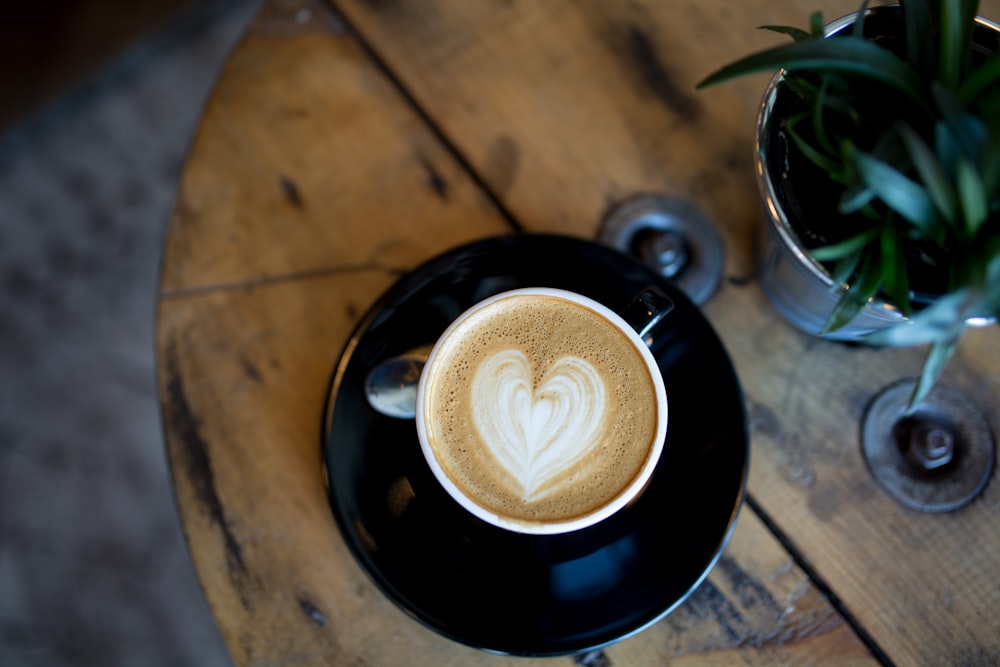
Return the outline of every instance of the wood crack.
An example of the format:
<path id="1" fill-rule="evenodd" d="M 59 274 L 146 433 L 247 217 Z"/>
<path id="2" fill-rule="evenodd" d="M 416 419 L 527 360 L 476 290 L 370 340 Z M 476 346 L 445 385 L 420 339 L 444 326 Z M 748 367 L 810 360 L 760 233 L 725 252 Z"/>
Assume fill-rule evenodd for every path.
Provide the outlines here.
<path id="1" fill-rule="evenodd" d="M 171 341 L 166 347 L 164 356 L 166 383 L 165 420 L 176 435 L 181 459 L 187 479 L 193 487 L 198 502 L 211 521 L 218 527 L 223 539 L 228 571 L 246 574 L 247 570 L 241 545 L 231 530 L 216 485 L 215 474 L 209 452 L 209 445 L 202 434 L 199 421 L 188 399 L 181 373 L 176 341 Z"/>

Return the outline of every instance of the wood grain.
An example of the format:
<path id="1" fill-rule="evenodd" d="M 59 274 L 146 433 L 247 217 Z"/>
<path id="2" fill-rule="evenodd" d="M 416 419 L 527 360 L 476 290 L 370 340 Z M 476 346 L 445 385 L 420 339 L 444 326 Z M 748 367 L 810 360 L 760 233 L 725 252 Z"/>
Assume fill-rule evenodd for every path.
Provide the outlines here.
<path id="1" fill-rule="evenodd" d="M 422 2 L 368 2 L 335 0 L 336 5 L 507 208 L 527 230 L 559 230 L 593 238 L 608 206 L 638 192 L 655 191 L 691 199 L 714 219 L 724 235 L 728 256 L 723 287 L 704 308 L 732 354 L 746 391 L 754 424 L 751 495 L 892 659 L 901 664 L 1000 664 L 1000 582 L 1000 489 L 994 481 L 974 504 L 950 515 L 926 515 L 904 509 L 875 485 L 859 452 L 859 422 L 869 401 L 885 386 L 918 373 L 924 350 L 870 350 L 819 341 L 792 330 L 767 303 L 755 282 L 755 241 L 762 223 L 751 168 L 753 120 L 765 78 L 751 78 L 697 94 L 694 83 L 719 65 L 780 38 L 752 30 L 764 23 L 804 25 L 817 3 L 811 1 L 701 2 Z M 968 335 L 942 381 L 967 392 L 994 421 L 1000 412 L 1000 330 L 995 327 Z M 857 2 L 822 2 L 828 18 L 852 12 Z M 982 2 L 982 14 L 1000 18 L 999 2 Z"/>
<path id="2" fill-rule="evenodd" d="M 227 65 L 191 149 L 165 250 L 158 321 L 158 382 L 168 451 L 181 516 L 201 582 L 231 653 L 238 665 L 313 664 L 524 665 L 544 662 L 487 655 L 442 638 L 420 625 L 381 595 L 349 555 L 327 505 L 320 464 L 321 417 L 331 370 L 350 333 L 368 305 L 405 271 L 433 254 L 472 239 L 506 232 L 511 226 L 462 166 L 462 156 L 449 149 L 344 26 L 316 3 L 276 0 L 266 7 Z M 775 664 L 874 663 L 863 643 L 751 510 L 745 508 L 718 567 L 681 608 L 649 629 L 592 657 L 610 664 L 770 665 Z M 494 178 L 520 158 L 502 144 L 493 151 Z M 545 664 L 572 664 L 568 656 Z"/>

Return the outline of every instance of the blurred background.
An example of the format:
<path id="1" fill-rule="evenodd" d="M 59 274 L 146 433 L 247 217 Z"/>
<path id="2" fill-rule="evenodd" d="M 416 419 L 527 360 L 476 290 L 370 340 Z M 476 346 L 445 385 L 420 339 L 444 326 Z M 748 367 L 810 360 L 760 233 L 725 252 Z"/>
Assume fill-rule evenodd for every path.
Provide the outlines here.
<path id="1" fill-rule="evenodd" d="M 163 447 L 154 380 L 155 300 L 160 252 L 181 168 L 199 116 L 226 57 L 259 7 L 258 0 L 145 0 L 137 3 L 118 0 L 0 0 L 0 666 L 121 665 L 232 665 L 196 580 L 175 509 Z"/>

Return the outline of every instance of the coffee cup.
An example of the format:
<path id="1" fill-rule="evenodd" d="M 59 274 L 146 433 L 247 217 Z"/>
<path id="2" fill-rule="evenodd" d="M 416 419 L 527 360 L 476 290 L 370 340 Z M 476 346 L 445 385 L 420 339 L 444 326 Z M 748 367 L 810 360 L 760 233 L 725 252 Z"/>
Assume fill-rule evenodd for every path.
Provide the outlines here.
<path id="1" fill-rule="evenodd" d="M 478 302 L 454 320 L 437 341 L 425 362 L 417 388 L 416 427 L 424 458 L 439 483 L 456 502 L 477 517 L 497 527 L 527 534 L 558 534 L 582 529 L 604 520 L 633 502 L 647 485 L 663 450 L 667 426 L 667 398 L 662 377 L 644 337 L 674 305 L 657 287 L 646 288 L 621 314 L 584 295 L 559 289 L 536 287 L 507 291 Z"/>

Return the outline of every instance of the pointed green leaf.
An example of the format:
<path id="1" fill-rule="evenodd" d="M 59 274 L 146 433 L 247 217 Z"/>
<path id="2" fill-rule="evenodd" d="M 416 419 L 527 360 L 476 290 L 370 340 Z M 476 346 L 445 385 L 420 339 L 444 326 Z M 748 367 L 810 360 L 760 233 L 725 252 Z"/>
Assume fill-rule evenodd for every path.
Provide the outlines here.
<path id="1" fill-rule="evenodd" d="M 989 132 L 984 120 L 988 116 L 978 117 L 966 111 L 958 97 L 950 92 L 937 86 L 932 86 L 933 97 L 944 119 L 935 125 L 935 136 L 936 142 L 946 141 L 947 145 L 942 146 L 935 144 L 939 154 L 939 160 L 947 171 L 953 172 L 958 156 L 964 155 L 974 160 L 980 154 L 982 147 L 989 140 Z"/>
<path id="2" fill-rule="evenodd" d="M 935 125 L 935 153 L 939 162 L 944 170 L 948 173 L 954 173 L 958 160 L 963 153 L 963 149 L 961 145 L 945 123 L 940 122 Z"/>
<path id="3" fill-rule="evenodd" d="M 958 346 L 959 336 L 955 336 L 936 343 L 932 346 L 924 363 L 921 375 L 909 400 L 906 411 L 910 412 L 922 401 L 923 401 L 933 388 L 947 364 L 953 356 Z"/>
<path id="4" fill-rule="evenodd" d="M 909 282 L 906 258 L 903 251 L 902 242 L 895 227 L 887 224 L 883 226 L 880 241 L 880 248 L 882 255 L 882 287 L 889 301 L 898 308 L 905 315 L 911 315 L 911 305 L 909 295 Z"/>
<path id="5" fill-rule="evenodd" d="M 967 159 L 959 159 L 956 176 L 959 198 L 961 202 L 963 215 L 966 225 L 966 229 L 970 237 L 974 237 L 988 217 L 988 203 L 984 183 L 978 171 Z"/>
<path id="6" fill-rule="evenodd" d="M 838 205 L 838 210 L 843 214 L 847 215 L 858 211 L 869 205 L 876 197 L 875 191 L 861 182 L 854 182 L 845 190 Z"/>
<path id="7" fill-rule="evenodd" d="M 943 218 L 954 226 L 957 222 L 956 217 L 957 199 L 952 185 L 934 153 L 912 128 L 906 125 L 900 125 L 900 134 L 907 149 L 911 160 L 936 208 Z"/>
<path id="8" fill-rule="evenodd" d="M 852 278 L 859 264 L 863 253 L 859 251 L 850 255 L 844 257 L 836 262 L 833 272 L 831 274 L 831 279 L 835 285 L 841 285 L 845 286 L 850 284 Z"/>
<path id="9" fill-rule="evenodd" d="M 861 299 L 848 296 L 846 292 L 845 294 L 837 304 L 824 324 L 820 332 L 821 335 L 826 335 L 837 331 L 852 321 L 867 303 L 867 299 Z"/>
<path id="10" fill-rule="evenodd" d="M 820 334 L 826 334 L 836 331 L 849 323 L 876 293 L 881 281 L 881 274 L 880 269 L 873 253 L 868 253 L 864 258 L 861 269 L 854 280 L 830 314 L 822 329 Z"/>
<path id="11" fill-rule="evenodd" d="M 840 162 L 832 158 L 806 141 L 795 128 L 798 123 L 804 119 L 808 112 L 802 112 L 804 113 L 790 120 L 786 125 L 788 132 L 799 151 L 810 161 L 821 169 L 833 175 L 842 171 Z"/>
<path id="12" fill-rule="evenodd" d="M 759 29 L 787 35 L 791 37 L 796 42 L 808 40 L 814 38 L 814 36 L 808 32 L 798 28 L 790 26 L 772 25 L 761 25 Z"/>
<path id="13" fill-rule="evenodd" d="M 825 35 L 825 22 L 822 11 L 815 11 L 810 16 L 810 26 L 812 35 L 817 38 L 823 38 Z"/>
<path id="14" fill-rule="evenodd" d="M 879 228 L 875 227 L 864 231 L 843 241 L 832 245 L 820 247 L 810 251 L 810 254 L 820 262 L 838 260 L 852 254 L 860 252 L 866 245 L 879 236 L 880 232 Z"/>
<path id="15" fill-rule="evenodd" d="M 832 154 L 836 152 L 836 148 L 826 129 L 824 114 L 827 108 L 828 93 L 831 77 L 823 77 L 822 82 L 817 92 L 816 99 L 813 105 L 812 122 L 813 133 L 816 137 L 820 148 L 827 154 Z"/>
<path id="16" fill-rule="evenodd" d="M 972 62 L 974 43 L 975 19 L 978 14 L 979 0 L 962 0 L 962 15 L 960 18 L 961 25 L 963 29 L 961 50 L 962 54 L 962 58 L 960 74 L 960 82 L 966 79 L 969 75 Z"/>
<path id="17" fill-rule="evenodd" d="M 819 68 L 834 71 L 849 72 L 885 83 L 910 98 L 919 105 L 925 106 L 921 95 L 923 83 L 914 70 L 890 51 L 866 40 L 850 37 L 835 37 L 826 39 L 817 39 L 783 45 L 753 54 L 721 68 L 698 84 L 697 89 L 711 86 L 735 77 L 754 72 L 782 68 L 793 70 Z"/>
<path id="18" fill-rule="evenodd" d="M 931 11 L 927 2 L 904 1 L 902 5 L 908 61 L 925 80 L 934 80 L 937 76 L 933 49 L 927 48 L 926 36 L 933 34 Z"/>
<path id="19" fill-rule="evenodd" d="M 1000 320 L 1000 238 L 995 238 L 987 255 L 990 259 L 985 273 L 985 284 L 983 294 L 975 309 L 969 315 L 984 317 L 991 317 Z"/>
<path id="20" fill-rule="evenodd" d="M 864 0 L 859 10 L 855 13 L 855 17 L 852 26 L 852 35 L 859 38 L 863 38 L 868 1 L 869 0 Z"/>
<path id="21" fill-rule="evenodd" d="M 999 105 L 995 116 L 998 120 L 996 128 L 991 131 L 990 144 L 986 147 L 982 170 L 982 175 L 986 192 L 991 193 L 990 198 L 995 208 L 1000 202 L 1000 107 Z"/>
<path id="22" fill-rule="evenodd" d="M 995 53 L 974 71 L 962 84 L 958 91 L 959 97 L 965 106 L 971 104 L 985 90 L 994 85 L 1000 78 L 1000 53 Z"/>
<path id="23" fill-rule="evenodd" d="M 930 344 L 949 338 L 956 329 L 964 326 L 964 315 L 970 295 L 967 290 L 960 290 L 941 297 L 905 322 L 893 327 L 875 332 L 865 337 L 865 341 L 873 345 L 901 347 Z"/>
<path id="24" fill-rule="evenodd" d="M 962 9 L 960 0 L 946 0 L 940 3 L 941 8 L 939 62 L 940 66 L 939 79 L 946 88 L 956 89 L 961 78 L 961 68 L 963 57 L 962 51 L 963 41 Z"/>
<path id="25" fill-rule="evenodd" d="M 868 154 L 858 151 L 853 151 L 853 162 L 863 182 L 875 191 L 879 198 L 888 206 L 914 225 L 930 238 L 940 242 L 943 237 L 933 202 L 927 192 L 916 183 L 888 164 Z"/>
<path id="26" fill-rule="evenodd" d="M 783 79 L 782 85 L 786 87 L 793 93 L 804 100 L 811 100 L 815 98 L 818 93 L 819 88 L 810 81 L 801 77 L 792 77 Z"/>

